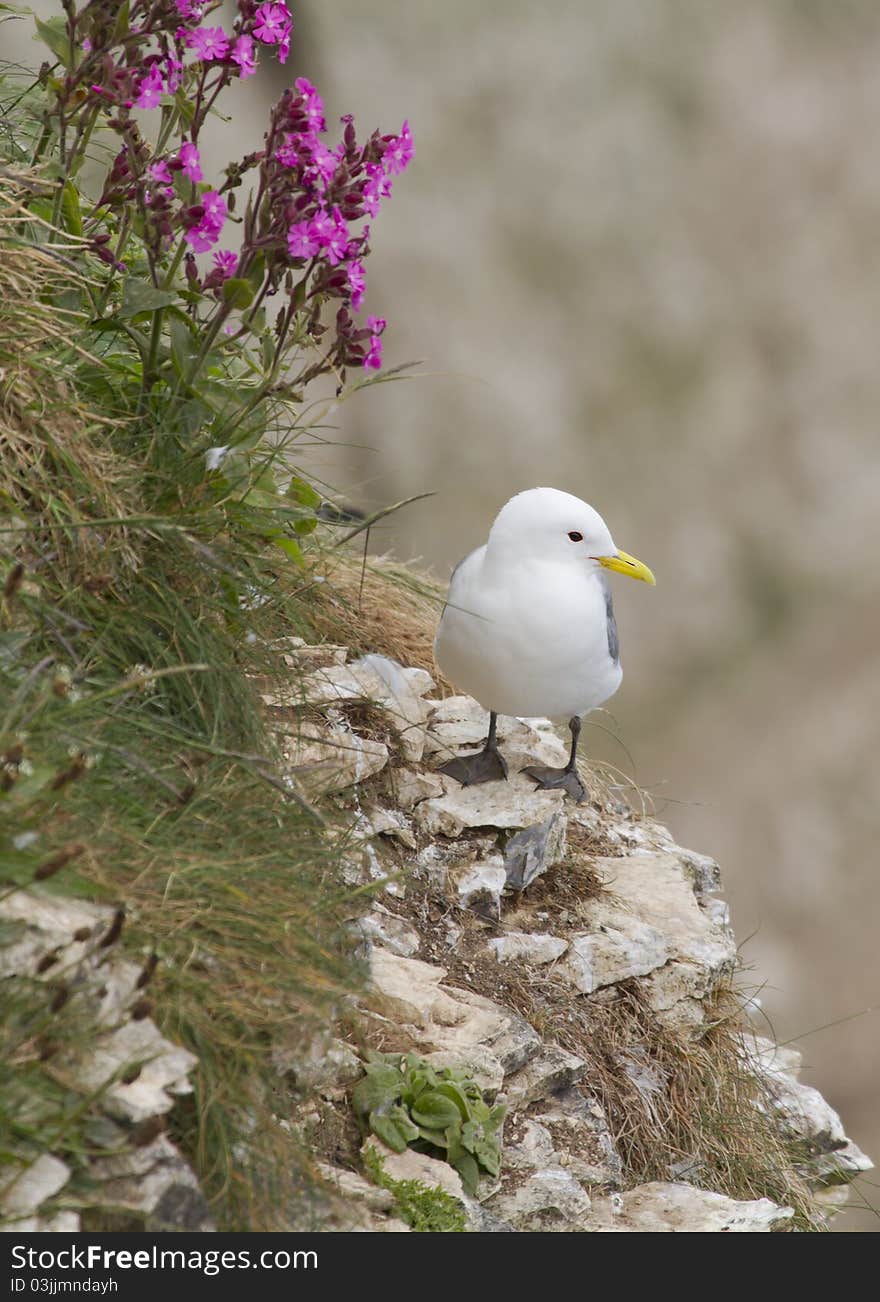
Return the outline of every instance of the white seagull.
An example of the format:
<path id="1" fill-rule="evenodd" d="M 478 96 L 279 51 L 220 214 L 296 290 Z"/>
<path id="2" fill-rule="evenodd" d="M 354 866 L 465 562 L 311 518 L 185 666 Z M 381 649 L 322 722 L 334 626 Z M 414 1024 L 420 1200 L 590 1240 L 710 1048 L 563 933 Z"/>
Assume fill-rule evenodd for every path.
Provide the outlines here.
<path id="1" fill-rule="evenodd" d="M 541 788 L 562 788 L 580 802 L 587 795 L 575 763 L 582 717 L 613 696 L 622 680 L 616 624 L 607 569 L 654 584 L 654 575 L 644 564 L 617 548 L 603 519 L 591 506 L 569 493 L 540 486 L 517 494 L 500 509 L 485 544 L 469 554 L 454 570 L 435 641 L 435 659 L 444 676 L 472 696 L 490 713 L 488 737 L 481 752 L 457 756 L 440 768 L 465 786 L 507 777 L 507 767 L 496 742 L 497 715 L 567 719 L 572 739 L 569 761 L 563 769 L 536 765 L 523 770 Z"/>

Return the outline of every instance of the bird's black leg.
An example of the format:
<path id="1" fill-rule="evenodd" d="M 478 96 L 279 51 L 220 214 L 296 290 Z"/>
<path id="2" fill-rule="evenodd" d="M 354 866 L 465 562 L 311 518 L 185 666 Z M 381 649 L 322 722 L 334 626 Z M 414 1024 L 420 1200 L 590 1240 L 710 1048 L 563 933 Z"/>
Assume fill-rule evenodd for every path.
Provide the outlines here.
<path id="1" fill-rule="evenodd" d="M 566 791 L 579 803 L 586 799 L 587 791 L 578 772 L 576 763 L 578 742 L 582 724 L 580 716 L 575 716 L 570 719 L 569 724 L 572 739 L 569 759 L 565 768 L 556 768 L 536 765 L 525 768 L 521 771 L 534 780 L 538 789 L 548 789 L 561 788 Z"/>
<path id="2" fill-rule="evenodd" d="M 483 749 L 475 754 L 458 756 L 439 767 L 439 771 L 447 774 L 465 786 L 473 785 L 507 778 L 507 766 L 498 748 L 496 737 L 497 721 L 497 714 L 491 711 L 488 736 Z"/>

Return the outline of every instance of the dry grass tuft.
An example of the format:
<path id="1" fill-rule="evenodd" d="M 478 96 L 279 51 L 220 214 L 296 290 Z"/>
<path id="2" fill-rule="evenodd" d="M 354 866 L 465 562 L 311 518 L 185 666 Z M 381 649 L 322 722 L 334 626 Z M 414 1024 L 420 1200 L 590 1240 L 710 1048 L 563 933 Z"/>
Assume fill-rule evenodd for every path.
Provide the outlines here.
<path id="1" fill-rule="evenodd" d="M 432 580 L 389 558 L 369 558 L 365 568 L 362 556 L 340 549 L 324 554 L 319 569 L 324 580 L 314 591 L 315 601 L 310 613 L 310 621 L 319 635 L 348 645 L 355 654 L 376 652 L 388 655 L 403 664 L 424 669 L 432 675 L 440 688 L 451 692 L 451 686 L 441 678 L 433 657 L 433 637 L 445 600 L 445 590 Z"/>

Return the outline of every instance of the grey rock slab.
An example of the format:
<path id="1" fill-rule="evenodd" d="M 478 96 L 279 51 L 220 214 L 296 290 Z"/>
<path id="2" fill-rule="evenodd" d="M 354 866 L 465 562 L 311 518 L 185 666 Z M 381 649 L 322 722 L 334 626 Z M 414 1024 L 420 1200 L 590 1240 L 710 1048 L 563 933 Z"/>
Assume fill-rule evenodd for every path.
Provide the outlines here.
<path id="1" fill-rule="evenodd" d="M 459 1173 L 451 1164 L 408 1148 L 402 1153 L 395 1153 L 371 1134 L 364 1143 L 362 1152 L 372 1151 L 381 1158 L 386 1174 L 396 1181 L 417 1181 L 429 1187 L 440 1190 L 464 1205 L 465 1194 Z"/>
<path id="2" fill-rule="evenodd" d="M 524 890 L 565 854 L 567 819 L 565 812 L 561 809 L 555 811 L 543 822 L 524 828 L 509 839 L 505 847 L 504 862 L 508 888 L 515 891 Z"/>
<path id="3" fill-rule="evenodd" d="M 495 1214 L 519 1231 L 534 1232 L 577 1232 L 583 1230 L 591 1208 L 590 1197 L 571 1173 L 558 1166 L 550 1166 L 535 1172 L 525 1180 L 508 1184 L 484 1204 Z"/>
<path id="4" fill-rule="evenodd" d="M 100 1184 L 99 1199 L 103 1208 L 138 1214 L 152 1230 L 170 1230 L 204 1232 L 214 1228 L 208 1207 L 194 1174 L 167 1136 L 161 1134 L 147 1146 L 130 1149 L 119 1155 L 100 1159 L 92 1163 L 89 1174 Z"/>
<path id="5" fill-rule="evenodd" d="M 112 1116 L 135 1123 L 163 1114 L 173 1107 L 176 1097 L 193 1091 L 188 1075 L 197 1065 L 197 1058 L 187 1050 L 166 1040 L 150 1019 L 127 1021 L 91 1040 L 86 1053 L 68 1053 L 53 1060 L 53 1074 L 66 1085 L 82 1093 L 102 1092 L 103 1108 Z M 118 1076 L 133 1063 L 142 1063 L 140 1074 L 133 1082 L 124 1085 Z"/>
<path id="6" fill-rule="evenodd" d="M 583 1060 L 558 1046 L 550 1045 L 545 1047 L 523 1066 L 504 1079 L 504 1096 L 511 1110 L 523 1107 L 545 1097 L 562 1088 L 576 1083 L 585 1073 L 586 1065 Z"/>
<path id="7" fill-rule="evenodd" d="M 773 1232 L 786 1229 L 794 1213 L 792 1208 L 779 1206 L 768 1199 L 740 1201 L 684 1183 L 650 1182 L 625 1193 L 613 1194 L 607 1198 L 595 1198 L 586 1228 L 599 1232 Z"/>
<path id="8" fill-rule="evenodd" d="M 559 1164 L 569 1171 L 584 1185 L 617 1186 L 623 1179 L 623 1163 L 616 1149 L 604 1110 L 596 1098 L 583 1095 L 577 1087 L 567 1087 L 551 1095 L 533 1115 L 532 1120 L 542 1126 L 549 1133 Z"/>
<path id="9" fill-rule="evenodd" d="M 421 936 L 410 924 L 380 906 L 374 906 L 373 910 L 358 921 L 357 925 L 360 932 L 373 943 L 381 945 L 395 954 L 405 957 L 409 957 L 416 953 L 421 944 Z"/>

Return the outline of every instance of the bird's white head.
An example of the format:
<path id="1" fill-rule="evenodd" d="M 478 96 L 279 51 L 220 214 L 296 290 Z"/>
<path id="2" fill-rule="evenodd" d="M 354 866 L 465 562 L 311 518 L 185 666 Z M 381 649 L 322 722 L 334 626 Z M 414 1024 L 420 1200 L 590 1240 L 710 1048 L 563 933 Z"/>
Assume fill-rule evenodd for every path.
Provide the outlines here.
<path id="1" fill-rule="evenodd" d="M 648 567 L 617 548 L 605 522 L 595 509 L 574 495 L 553 488 L 539 487 L 521 492 L 507 502 L 493 522 L 488 541 L 488 555 L 505 555 L 508 562 L 513 557 L 559 561 L 614 570 L 653 584 L 656 580 Z"/>

